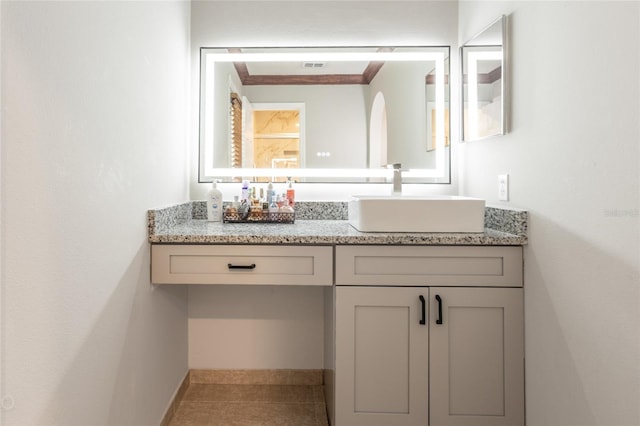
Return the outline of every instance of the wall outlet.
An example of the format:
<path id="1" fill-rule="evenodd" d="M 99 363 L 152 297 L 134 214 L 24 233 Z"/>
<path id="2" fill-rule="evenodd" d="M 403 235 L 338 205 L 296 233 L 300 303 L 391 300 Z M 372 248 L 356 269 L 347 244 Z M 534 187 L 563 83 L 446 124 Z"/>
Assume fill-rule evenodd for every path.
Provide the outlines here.
<path id="1" fill-rule="evenodd" d="M 498 176 L 498 200 L 503 201 L 508 201 L 509 199 L 509 175 L 507 174 L 502 174 Z"/>

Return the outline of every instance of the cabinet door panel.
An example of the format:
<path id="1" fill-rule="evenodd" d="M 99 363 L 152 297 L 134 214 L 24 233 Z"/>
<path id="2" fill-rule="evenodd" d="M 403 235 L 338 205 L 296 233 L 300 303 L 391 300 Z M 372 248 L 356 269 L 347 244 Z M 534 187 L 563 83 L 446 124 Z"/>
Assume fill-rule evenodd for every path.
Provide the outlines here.
<path id="1" fill-rule="evenodd" d="M 431 288 L 433 313 L 430 330 L 431 400 L 431 426 L 453 425 L 462 426 L 502 425 L 513 426 L 524 424 L 523 408 L 524 404 L 523 337 L 523 289 L 465 288 Z M 442 324 L 436 324 L 438 309 L 435 295 L 440 296 L 442 305 Z"/>
<path id="2" fill-rule="evenodd" d="M 428 300 L 428 288 L 399 288 L 337 287 L 336 292 L 336 347 L 341 348 L 336 354 L 336 425 L 353 426 L 361 425 L 372 426 L 383 426 L 426 425 L 428 420 L 428 324 L 421 325 L 422 307 L 419 295 Z"/>
<path id="3" fill-rule="evenodd" d="M 410 311 L 408 306 L 354 306 L 354 324 L 355 412 L 408 414 L 409 410 L 409 390 L 410 358 L 409 331 Z"/>

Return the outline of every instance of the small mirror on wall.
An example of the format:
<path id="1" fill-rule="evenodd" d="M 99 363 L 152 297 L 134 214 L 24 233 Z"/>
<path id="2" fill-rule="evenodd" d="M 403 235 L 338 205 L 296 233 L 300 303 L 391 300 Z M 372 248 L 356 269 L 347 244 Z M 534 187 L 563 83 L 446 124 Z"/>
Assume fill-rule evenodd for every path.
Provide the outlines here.
<path id="1" fill-rule="evenodd" d="M 473 38 L 461 46 L 460 51 L 461 55 L 462 83 L 462 141 L 469 141 L 481 139 L 497 135 L 504 135 L 507 131 L 507 112 L 506 108 L 508 96 L 506 83 L 507 75 L 506 47 L 507 21 L 506 16 L 501 16 Z"/>

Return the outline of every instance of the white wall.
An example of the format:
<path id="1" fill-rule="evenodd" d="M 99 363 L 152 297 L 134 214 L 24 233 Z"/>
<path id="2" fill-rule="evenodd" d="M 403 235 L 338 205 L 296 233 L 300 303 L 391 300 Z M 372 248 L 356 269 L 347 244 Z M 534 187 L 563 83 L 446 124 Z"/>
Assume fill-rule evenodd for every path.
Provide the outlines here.
<path id="1" fill-rule="evenodd" d="M 427 121 L 427 104 L 425 82 L 425 77 L 435 66 L 435 61 L 427 63 L 421 62 L 389 62 L 377 73 L 370 86 L 372 100 L 378 92 L 383 94 L 385 102 L 387 118 L 387 134 L 389 143 L 387 153 L 387 163 L 401 163 L 404 168 L 435 168 L 435 151 L 427 152 Z"/>
<path id="2" fill-rule="evenodd" d="M 146 209 L 184 201 L 187 197 L 186 123 L 189 85 L 189 3 L 185 2 L 1 2 L 2 82 L 2 185 L 2 422 L 6 425 L 157 425 L 187 368 L 186 289 L 149 285 L 149 248 L 146 238 Z"/>
<path id="3" fill-rule="evenodd" d="M 189 367 L 199 369 L 320 369 L 324 368 L 324 332 L 323 287 L 288 286 L 191 286 L 189 293 Z"/>
<path id="4" fill-rule="evenodd" d="M 506 204 L 530 210 L 529 244 L 525 251 L 526 370 L 527 426 L 640 425 L 640 266 L 639 196 L 640 2 L 574 2 L 472 1 L 459 3 L 460 41 L 464 41 L 502 13 L 510 14 L 511 34 L 513 112 L 512 131 L 506 136 L 462 144 L 461 186 L 463 194 L 482 197 L 497 205 L 497 174 L 510 173 L 511 201 Z"/>
<path id="5" fill-rule="evenodd" d="M 398 44 L 403 45 L 457 45 L 457 1 L 235 1 L 208 1 L 194 0 L 192 4 L 192 30 L 191 34 L 192 56 L 192 108 L 198 108 L 198 81 L 199 47 L 260 46 L 341 45 L 345 46 Z M 310 183 L 299 185 L 296 194 L 297 200 L 345 200 L 354 193 L 390 193 L 391 185 L 344 184 L 334 185 Z M 191 153 L 190 197 L 194 200 L 203 200 L 210 185 L 198 183 L 198 152 L 195 148 Z M 454 174 L 452 185 L 405 185 L 406 193 L 457 193 L 457 188 Z M 224 200 L 231 200 L 240 190 L 238 184 L 221 184 Z M 196 113 L 190 123 L 192 130 L 192 147 L 198 147 L 197 133 L 198 123 Z M 452 61 L 451 68 L 455 71 L 458 62 Z"/>

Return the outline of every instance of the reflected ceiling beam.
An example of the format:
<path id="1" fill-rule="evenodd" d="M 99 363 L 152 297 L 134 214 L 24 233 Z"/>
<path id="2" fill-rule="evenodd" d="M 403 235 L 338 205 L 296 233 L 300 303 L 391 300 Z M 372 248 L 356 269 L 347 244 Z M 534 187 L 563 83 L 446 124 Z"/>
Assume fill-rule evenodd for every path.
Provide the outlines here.
<path id="1" fill-rule="evenodd" d="M 366 69 L 365 70 L 362 75 L 363 79 L 366 82 L 362 84 L 369 84 L 373 79 L 384 64 L 384 62 L 370 62 Z"/>
<path id="2" fill-rule="evenodd" d="M 330 85 L 353 84 L 368 84 L 363 75 L 359 74 L 327 74 L 323 75 L 248 75 L 245 79 L 241 79 L 243 85 Z"/>
<path id="3" fill-rule="evenodd" d="M 364 71 L 362 75 L 366 83 L 362 84 L 369 84 L 373 80 L 384 64 L 384 62 L 380 61 L 371 61 L 367 67 Z M 395 48 L 389 47 L 378 48 L 377 52 L 392 52 Z"/>
<path id="4" fill-rule="evenodd" d="M 478 84 L 490 84 L 496 82 L 502 78 L 502 67 L 500 66 L 487 73 L 477 73 L 477 80 Z M 467 77 L 466 73 L 463 77 L 463 80 L 466 85 L 468 75 Z M 429 84 L 429 80 L 427 77 L 427 84 Z"/>
<path id="5" fill-rule="evenodd" d="M 425 84 L 428 85 L 435 85 L 436 83 L 436 78 L 435 74 L 428 74 L 425 78 Z M 450 76 L 446 75 L 444 77 L 444 83 L 445 85 L 449 84 L 449 77 Z"/>
<path id="6" fill-rule="evenodd" d="M 238 74 L 242 84 L 247 86 L 256 85 L 369 85 L 384 65 L 384 61 L 371 61 L 365 69 L 362 74 L 328 74 L 306 75 L 251 75 L 245 62 L 234 62 L 234 66 Z M 391 52 L 396 48 L 390 47 L 384 47 L 377 50 L 379 52 Z M 241 48 L 228 48 L 229 53 L 242 53 Z"/>
<path id="7" fill-rule="evenodd" d="M 250 78 L 250 74 L 247 67 L 245 62 L 233 62 L 234 66 L 237 72 L 242 83 L 244 84 L 244 82 L 249 76 Z M 241 53 L 241 49 L 237 48 L 230 48 L 228 49 L 229 53 Z"/>
<path id="8" fill-rule="evenodd" d="M 496 68 L 488 73 L 487 74 L 489 81 L 489 83 L 492 83 L 501 79 L 502 77 L 502 68 L 501 66 Z"/>

